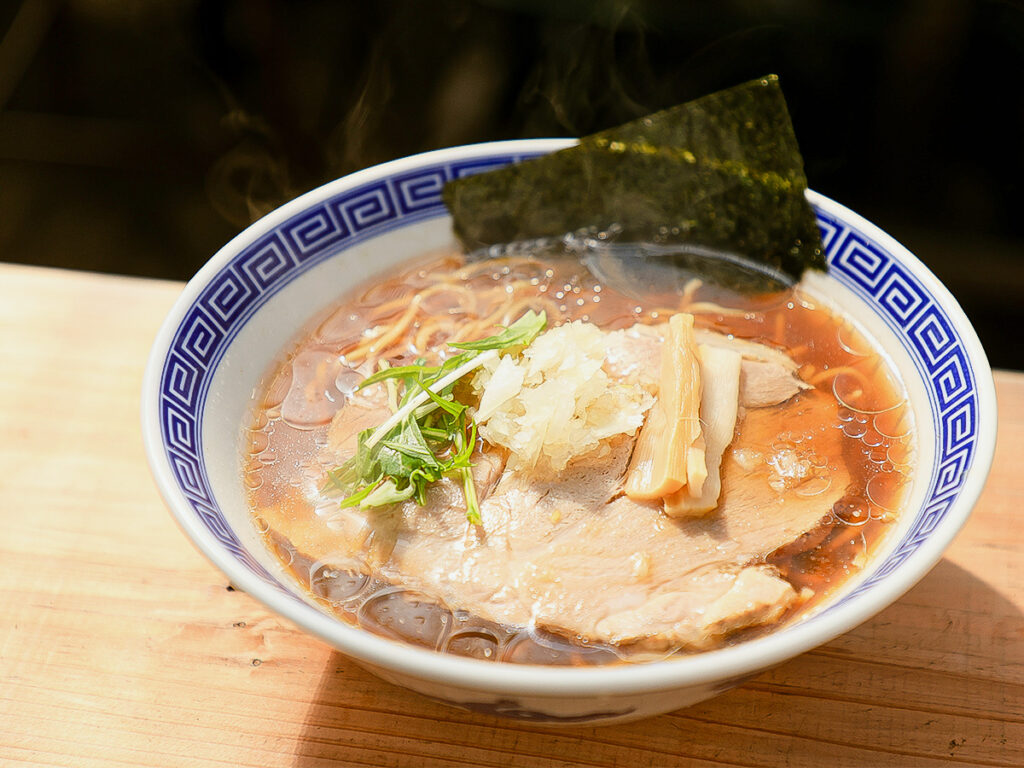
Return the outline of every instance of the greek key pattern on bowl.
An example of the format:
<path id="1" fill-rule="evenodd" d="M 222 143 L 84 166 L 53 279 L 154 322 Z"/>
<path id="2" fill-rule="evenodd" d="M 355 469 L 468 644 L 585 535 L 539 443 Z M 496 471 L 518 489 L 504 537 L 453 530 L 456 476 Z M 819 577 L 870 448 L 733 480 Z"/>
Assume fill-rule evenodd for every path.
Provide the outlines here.
<path id="1" fill-rule="evenodd" d="M 974 376 L 963 345 L 946 313 L 925 287 L 887 252 L 851 226 L 819 210 L 817 216 L 830 267 L 830 274 L 867 301 L 897 334 L 910 354 L 924 381 L 932 407 L 936 437 L 936 467 L 930 480 L 925 502 L 917 512 L 910 529 L 893 553 L 858 587 L 831 608 L 855 597 L 883 579 L 914 553 L 944 516 L 956 498 L 973 459 L 976 441 L 978 401 Z"/>
<path id="2" fill-rule="evenodd" d="M 246 568 L 284 593 L 290 593 L 251 556 L 225 521 L 211 490 L 204 464 L 202 444 L 203 406 L 217 366 L 235 335 L 258 308 L 283 287 L 315 265 L 362 240 L 445 212 L 440 193 L 446 181 L 527 159 L 533 154 L 493 156 L 429 166 L 372 182 L 311 205 L 244 247 L 207 285 L 177 328 L 161 375 L 160 404 L 162 435 L 167 458 L 178 486 L 210 534 Z M 975 452 L 978 402 L 974 377 L 964 347 L 946 314 L 924 286 L 883 249 L 848 224 L 819 210 L 817 216 L 832 274 L 870 304 L 902 340 L 925 379 L 934 412 L 938 459 L 924 504 L 916 513 L 911 529 L 896 549 L 844 602 L 873 586 L 913 554 L 945 515 L 958 494 Z"/>

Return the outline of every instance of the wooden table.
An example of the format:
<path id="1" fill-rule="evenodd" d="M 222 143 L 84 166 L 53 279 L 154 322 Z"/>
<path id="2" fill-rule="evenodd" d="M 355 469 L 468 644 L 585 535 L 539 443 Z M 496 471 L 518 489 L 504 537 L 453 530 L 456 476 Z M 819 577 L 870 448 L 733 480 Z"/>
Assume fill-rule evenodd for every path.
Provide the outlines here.
<path id="1" fill-rule="evenodd" d="M 1024 466 L 1024 374 L 998 372 L 1000 442 L 989 484 L 970 522 L 939 565 L 899 602 L 855 631 L 711 701 L 637 724 L 557 730 L 461 712 L 384 683 L 227 585 L 177 528 L 154 489 L 143 455 L 138 415 L 141 378 L 146 354 L 159 324 L 180 290 L 180 284 L 0 265 L 0 765 L 90 766 L 468 766 L 1024 766 Z"/>

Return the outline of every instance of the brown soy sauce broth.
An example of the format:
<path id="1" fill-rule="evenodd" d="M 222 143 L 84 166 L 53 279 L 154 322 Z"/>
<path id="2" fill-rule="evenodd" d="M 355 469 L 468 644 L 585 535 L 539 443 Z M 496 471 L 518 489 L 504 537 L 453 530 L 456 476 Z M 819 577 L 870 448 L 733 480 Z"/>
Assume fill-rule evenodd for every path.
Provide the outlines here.
<path id="1" fill-rule="evenodd" d="M 535 629 L 502 626 L 439 604 L 420 594 L 321 559 L 277 533 L 285 527 L 307 533 L 303 541 L 316 540 L 320 483 L 327 468 L 315 458 L 326 443 L 329 421 L 360 382 L 377 341 L 393 365 L 443 355 L 443 341 L 483 337 L 529 308 L 547 311 L 550 325 L 579 319 L 613 330 L 639 323 L 658 324 L 680 309 L 694 312 L 697 325 L 782 349 L 799 365 L 802 379 L 817 386 L 797 398 L 826 398 L 835 403 L 835 419 L 830 425 L 787 423 L 764 453 L 785 448 L 801 461 L 814 461 L 815 430 L 840 430 L 850 485 L 824 524 L 766 558 L 796 589 L 814 593 L 782 619 L 783 623 L 809 611 L 857 573 L 881 544 L 898 512 L 909 478 L 914 447 L 912 418 L 903 392 L 881 357 L 856 330 L 797 289 L 756 297 L 743 296 L 713 285 L 689 285 L 685 295 L 653 295 L 641 303 L 600 283 L 576 260 L 502 260 L 466 265 L 459 253 L 442 253 L 414 262 L 404 272 L 347 296 L 308 325 L 265 378 L 246 429 L 242 470 L 256 526 L 283 564 L 325 609 L 376 634 L 425 648 L 484 659 L 521 663 L 568 665 L 605 664 L 651 657 Z M 731 635 L 729 644 L 771 631 L 777 624 Z M 829 465 L 815 466 L 810 479 L 828 476 Z M 479 332 L 459 338 L 461 327 L 480 325 Z M 399 339 L 388 339 L 389 332 L 404 323 Z"/>

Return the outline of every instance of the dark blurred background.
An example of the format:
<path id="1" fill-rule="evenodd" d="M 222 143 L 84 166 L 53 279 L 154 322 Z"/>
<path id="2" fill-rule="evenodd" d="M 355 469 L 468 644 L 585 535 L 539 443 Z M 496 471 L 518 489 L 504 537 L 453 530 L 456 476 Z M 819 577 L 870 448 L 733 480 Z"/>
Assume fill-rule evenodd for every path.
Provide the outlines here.
<path id="1" fill-rule="evenodd" d="M 893 234 L 924 260 L 952 290 L 975 323 L 995 365 L 1024 369 L 1024 347 L 1010 331 L 1024 326 L 1024 9 L 1016 1 L 892 0 L 886 2 L 585 0 L 365 0 L 361 2 L 233 0 L 0 0 L 0 260 L 185 280 L 236 231 L 288 198 L 345 173 L 403 155 L 445 146 L 493 139 L 582 135 L 771 71 L 781 75 L 812 187 L 855 209 Z"/>

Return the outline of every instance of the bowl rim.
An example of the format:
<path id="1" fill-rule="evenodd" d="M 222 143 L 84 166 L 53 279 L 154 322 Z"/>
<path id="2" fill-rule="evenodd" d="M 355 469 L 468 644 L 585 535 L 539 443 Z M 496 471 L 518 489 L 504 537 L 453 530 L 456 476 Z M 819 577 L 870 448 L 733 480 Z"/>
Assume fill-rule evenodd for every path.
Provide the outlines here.
<path id="1" fill-rule="evenodd" d="M 143 378 L 141 414 L 145 452 L 157 487 L 180 528 L 207 559 L 227 576 L 231 583 L 268 608 L 357 661 L 420 680 L 475 691 L 554 698 L 621 695 L 664 691 L 739 679 L 783 662 L 849 631 L 894 602 L 928 573 L 966 522 L 987 479 L 995 449 L 997 422 L 995 389 L 988 360 L 973 327 L 951 293 L 914 254 L 877 226 L 822 194 L 808 190 L 807 196 L 812 205 L 860 231 L 911 271 L 943 309 L 955 327 L 974 372 L 978 404 L 975 455 L 954 503 L 922 544 L 887 577 L 856 598 L 821 615 L 811 624 L 798 624 L 734 646 L 656 662 L 576 668 L 489 662 L 422 649 L 368 633 L 278 591 L 245 567 L 201 524 L 180 490 L 163 451 L 159 406 L 160 375 L 176 329 L 206 284 L 241 249 L 312 204 L 361 185 L 430 164 L 508 154 L 552 152 L 575 144 L 576 139 L 526 139 L 465 145 L 416 154 L 358 171 L 315 188 L 279 207 L 243 230 L 215 253 L 187 284 L 167 315 L 153 342 Z"/>

